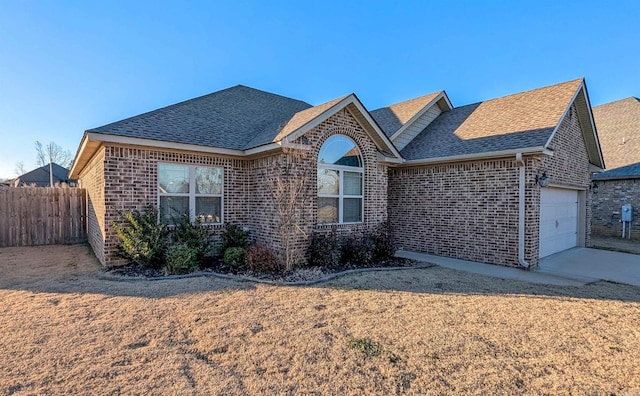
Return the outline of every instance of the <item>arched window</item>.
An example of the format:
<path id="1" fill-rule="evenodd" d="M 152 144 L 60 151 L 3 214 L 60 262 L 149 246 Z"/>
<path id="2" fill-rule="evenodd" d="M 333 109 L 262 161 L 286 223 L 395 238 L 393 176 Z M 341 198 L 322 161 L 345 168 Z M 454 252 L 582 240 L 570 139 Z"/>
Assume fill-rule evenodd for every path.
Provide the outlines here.
<path id="1" fill-rule="evenodd" d="M 363 221 L 363 170 L 362 156 L 356 144 L 348 137 L 341 135 L 335 135 L 327 139 L 320 150 L 318 160 L 318 223 L 357 223 Z"/>

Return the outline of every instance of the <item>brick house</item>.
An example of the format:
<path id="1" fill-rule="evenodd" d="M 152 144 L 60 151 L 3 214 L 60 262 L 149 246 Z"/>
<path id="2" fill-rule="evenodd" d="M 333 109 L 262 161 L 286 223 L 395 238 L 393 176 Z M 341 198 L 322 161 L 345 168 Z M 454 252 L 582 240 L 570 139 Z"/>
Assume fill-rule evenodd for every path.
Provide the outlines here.
<path id="1" fill-rule="evenodd" d="M 309 234 L 337 229 L 340 234 L 371 228 L 389 219 L 399 248 L 509 266 L 537 266 L 538 258 L 573 246 L 589 246 L 590 231 L 590 172 L 604 167 L 584 80 L 580 79 L 454 109 L 444 90 L 369 112 L 353 93 L 318 106 L 243 86 L 237 86 L 86 131 L 82 139 L 71 172 L 88 192 L 89 241 L 100 261 L 107 266 L 121 263 L 115 254 L 118 240 L 110 224 L 119 220 L 118 210 L 140 208 L 149 202 L 165 214 L 169 208 L 187 209 L 207 224 L 215 238 L 226 221 L 248 227 L 255 239 L 278 250 L 288 241 L 280 234 L 273 194 L 277 181 L 292 182 L 303 179 L 302 194 L 297 197 L 297 233 L 291 245 L 303 252 Z"/>
<path id="2" fill-rule="evenodd" d="M 633 211 L 633 220 L 631 224 L 634 235 L 640 235 L 640 99 L 633 97 L 624 99 L 597 106 L 593 108 L 594 119 L 598 129 L 602 150 L 608 170 L 593 176 L 595 183 L 598 188 L 594 191 L 592 208 L 593 212 L 592 226 L 594 234 L 609 236 L 621 236 L 621 210 L 623 205 L 628 204 L 632 205 Z"/>

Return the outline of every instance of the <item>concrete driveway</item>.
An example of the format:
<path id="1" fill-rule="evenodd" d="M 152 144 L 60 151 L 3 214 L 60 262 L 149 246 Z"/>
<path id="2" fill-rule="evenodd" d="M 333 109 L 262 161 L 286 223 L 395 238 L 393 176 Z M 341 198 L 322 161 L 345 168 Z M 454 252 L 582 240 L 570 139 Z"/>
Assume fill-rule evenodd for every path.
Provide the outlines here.
<path id="1" fill-rule="evenodd" d="M 544 258 L 540 260 L 538 269 L 531 271 L 541 273 L 579 279 L 590 278 L 594 280 L 604 280 L 639 286 L 640 286 L 640 255 L 624 253 L 588 248 L 573 248 Z"/>

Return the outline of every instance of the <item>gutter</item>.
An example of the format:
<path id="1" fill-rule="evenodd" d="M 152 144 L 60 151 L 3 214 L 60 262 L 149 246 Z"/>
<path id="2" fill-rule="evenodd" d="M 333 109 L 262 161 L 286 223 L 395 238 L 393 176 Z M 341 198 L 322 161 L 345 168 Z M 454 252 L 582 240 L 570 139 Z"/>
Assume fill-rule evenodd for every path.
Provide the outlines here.
<path id="1" fill-rule="evenodd" d="M 541 154 L 549 156 L 553 156 L 554 152 L 541 146 L 534 147 L 495 151 L 479 153 L 448 156 L 414 160 L 405 160 L 402 164 L 402 166 L 415 166 L 445 163 L 467 161 L 502 158 L 506 158 L 520 154 Z"/>
<path id="2" fill-rule="evenodd" d="M 528 270 L 530 269 L 530 263 L 525 260 L 525 208 L 525 164 L 522 157 L 522 153 L 518 152 L 516 155 L 516 163 L 519 168 L 519 203 L 518 226 L 518 261 L 519 265 Z"/>

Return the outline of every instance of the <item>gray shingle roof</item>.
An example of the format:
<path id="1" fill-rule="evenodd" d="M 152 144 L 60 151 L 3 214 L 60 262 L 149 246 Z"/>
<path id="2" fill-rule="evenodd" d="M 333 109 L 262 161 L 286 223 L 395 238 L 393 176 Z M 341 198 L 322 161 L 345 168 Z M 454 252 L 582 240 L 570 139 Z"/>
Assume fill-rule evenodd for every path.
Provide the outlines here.
<path id="1" fill-rule="evenodd" d="M 313 107 L 309 103 L 239 85 L 233 87 L 109 124 L 87 131 L 121 136 L 242 150 L 247 149 L 271 142 L 296 113 Z"/>
<path id="2" fill-rule="evenodd" d="M 50 185 L 49 165 L 48 164 L 41 167 L 37 168 L 18 177 L 13 180 L 13 184 L 17 186 L 28 185 L 34 185 L 42 187 Z M 53 180 L 54 183 L 61 182 L 68 182 L 69 180 L 68 175 L 70 170 L 52 162 Z"/>
<path id="3" fill-rule="evenodd" d="M 456 108 L 441 114 L 411 142 L 400 152 L 406 160 L 413 160 L 482 153 L 522 148 L 544 146 L 582 83 L 583 78 L 567 82 Z"/>
<path id="4" fill-rule="evenodd" d="M 443 91 L 439 91 L 427 95 L 401 102 L 385 107 L 370 111 L 370 114 L 382 129 L 387 136 L 391 136 L 403 126 Z"/>
<path id="5" fill-rule="evenodd" d="M 604 158 L 608 168 L 618 168 L 626 165 L 633 164 L 640 161 L 640 99 L 633 97 L 624 99 L 597 106 L 593 108 L 593 113 Z"/>
<path id="6" fill-rule="evenodd" d="M 617 179 L 640 178 L 640 162 L 609 170 L 605 172 L 600 173 L 593 175 L 593 179 L 600 180 Z"/>

